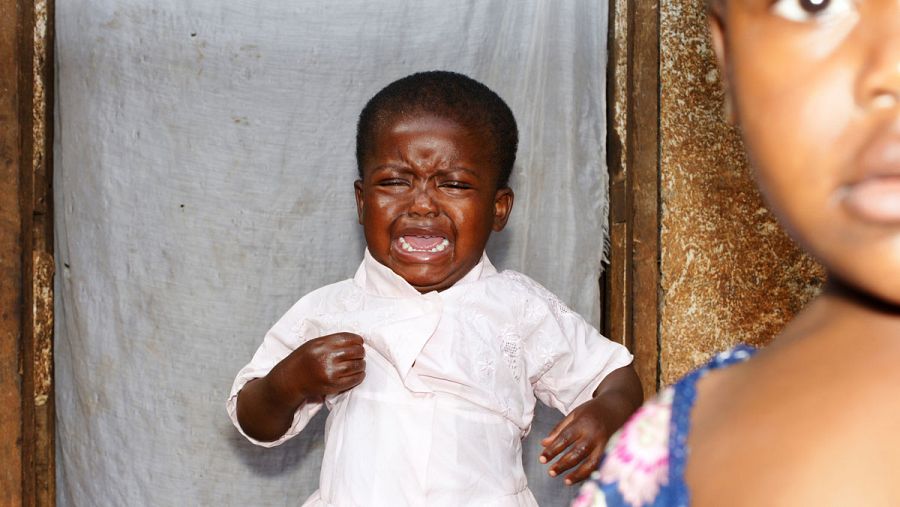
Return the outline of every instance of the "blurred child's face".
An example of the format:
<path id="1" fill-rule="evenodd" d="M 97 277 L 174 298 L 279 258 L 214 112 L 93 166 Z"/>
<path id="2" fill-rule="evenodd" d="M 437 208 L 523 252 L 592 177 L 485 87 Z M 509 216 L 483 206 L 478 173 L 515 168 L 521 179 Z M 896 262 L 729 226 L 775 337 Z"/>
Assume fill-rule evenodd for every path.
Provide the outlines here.
<path id="1" fill-rule="evenodd" d="M 887 301 L 900 305 L 900 0 L 729 0 L 712 23 L 713 37 L 723 68 L 728 92 L 764 195 L 792 234 L 838 278 L 851 285 Z"/>
<path id="2" fill-rule="evenodd" d="M 507 188 L 497 189 L 498 170 L 479 132 L 472 132 L 449 120 L 427 115 L 412 116 L 398 119 L 377 132 L 371 151 L 363 162 L 363 179 L 355 183 L 359 221 L 363 226 L 368 249 L 374 258 L 394 271 L 421 292 L 448 289 L 478 263 L 492 231 L 499 231 L 505 226 L 513 201 L 513 193 Z"/>

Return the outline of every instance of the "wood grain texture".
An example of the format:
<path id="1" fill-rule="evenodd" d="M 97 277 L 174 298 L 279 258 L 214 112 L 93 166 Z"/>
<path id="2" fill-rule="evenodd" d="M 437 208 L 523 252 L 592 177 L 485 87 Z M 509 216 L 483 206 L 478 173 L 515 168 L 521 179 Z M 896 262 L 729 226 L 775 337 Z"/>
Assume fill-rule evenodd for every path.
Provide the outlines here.
<path id="1" fill-rule="evenodd" d="M 31 476 L 24 481 L 30 504 L 41 507 L 55 505 L 55 411 L 53 373 L 54 288 L 55 266 L 53 252 L 53 198 L 52 194 L 53 112 L 52 108 L 53 86 L 54 0 L 33 0 L 30 39 L 32 43 L 31 62 L 31 163 L 32 187 L 30 204 L 32 224 L 31 231 L 31 292 L 26 294 L 26 309 L 31 309 L 31 329 L 25 336 L 28 346 L 24 348 L 24 363 L 30 389 L 25 403 L 31 406 L 31 419 L 34 430 L 30 456 Z"/>
<path id="2" fill-rule="evenodd" d="M 21 170 L 21 147 L 19 105 L 19 34 L 20 30 L 17 2 L 12 0 L 0 0 L 0 505 L 21 505 L 23 501 L 21 483 L 23 475 L 22 432 L 22 383 L 20 359 L 21 335 L 23 320 L 23 245 L 22 240 L 23 220 L 20 202 Z"/>
<path id="3" fill-rule="evenodd" d="M 642 0 L 634 3 L 633 40 L 633 63 L 630 79 L 633 89 L 629 115 L 629 165 L 632 175 L 632 198 L 633 230 L 632 234 L 633 278 L 632 298 L 633 302 L 633 349 L 640 360 L 635 364 L 645 384 L 645 393 L 658 388 L 659 377 L 658 364 L 659 335 L 657 298 L 659 285 L 659 234 L 658 217 L 659 191 L 658 187 L 659 155 L 659 102 L 658 98 L 659 82 L 659 9 L 657 1 Z"/>
<path id="4" fill-rule="evenodd" d="M 53 306 L 52 197 L 51 175 L 52 19 L 53 3 L 44 0 L 0 0 L 0 136 L 0 291 L 0 446 L 0 505 L 45 506 L 55 504 L 54 411 L 52 377 Z"/>
<path id="5" fill-rule="evenodd" d="M 658 21 L 658 4 L 654 1 L 615 0 L 611 5 L 610 65 L 608 78 L 609 110 L 608 164 L 610 172 L 610 262 L 607 279 L 607 333 L 615 340 L 626 344 L 635 356 L 634 366 L 642 382 L 647 397 L 656 392 L 658 384 L 658 349 L 659 339 L 657 313 L 659 239 L 658 216 Z"/>

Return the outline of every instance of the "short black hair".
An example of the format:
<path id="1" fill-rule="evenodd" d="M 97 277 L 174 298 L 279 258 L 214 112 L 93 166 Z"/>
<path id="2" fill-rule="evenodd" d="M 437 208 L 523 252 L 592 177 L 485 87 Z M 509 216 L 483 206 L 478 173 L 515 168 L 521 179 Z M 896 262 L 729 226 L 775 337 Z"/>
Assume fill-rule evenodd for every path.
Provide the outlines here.
<path id="1" fill-rule="evenodd" d="M 436 70 L 413 74 L 392 82 L 372 97 L 361 111 L 357 126 L 356 153 L 359 177 L 363 178 L 363 163 L 370 150 L 377 131 L 392 121 L 413 115 L 430 114 L 453 121 L 465 128 L 477 130 L 485 135 L 486 141 L 492 143 L 492 157 L 498 170 L 498 188 L 506 187 L 515 161 L 518 142 L 518 129 L 513 113 L 505 102 L 493 91 L 485 85 L 463 74 L 447 71 Z"/>

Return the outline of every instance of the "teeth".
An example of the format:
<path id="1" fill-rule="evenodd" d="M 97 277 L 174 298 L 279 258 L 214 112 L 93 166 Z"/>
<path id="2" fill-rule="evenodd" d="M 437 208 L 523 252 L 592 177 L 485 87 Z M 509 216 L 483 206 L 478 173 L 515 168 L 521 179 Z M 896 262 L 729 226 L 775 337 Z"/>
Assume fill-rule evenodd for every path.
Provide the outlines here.
<path id="1" fill-rule="evenodd" d="M 402 249 L 409 252 L 425 252 L 434 253 L 443 251 L 450 245 L 449 241 L 445 237 L 441 243 L 430 249 L 417 249 L 410 245 L 403 237 L 399 237 L 399 241 Z"/>

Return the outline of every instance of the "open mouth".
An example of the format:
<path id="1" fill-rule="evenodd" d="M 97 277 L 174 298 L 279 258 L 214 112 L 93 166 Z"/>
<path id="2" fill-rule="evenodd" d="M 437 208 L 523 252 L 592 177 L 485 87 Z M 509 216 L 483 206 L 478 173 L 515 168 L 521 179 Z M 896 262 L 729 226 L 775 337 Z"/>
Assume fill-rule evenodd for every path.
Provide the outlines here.
<path id="1" fill-rule="evenodd" d="M 407 252 L 435 253 L 444 251 L 450 245 L 449 240 L 441 236 L 430 236 L 406 235 L 400 237 L 398 241 L 401 249 Z"/>

